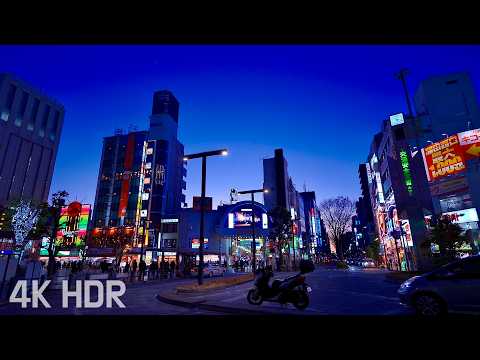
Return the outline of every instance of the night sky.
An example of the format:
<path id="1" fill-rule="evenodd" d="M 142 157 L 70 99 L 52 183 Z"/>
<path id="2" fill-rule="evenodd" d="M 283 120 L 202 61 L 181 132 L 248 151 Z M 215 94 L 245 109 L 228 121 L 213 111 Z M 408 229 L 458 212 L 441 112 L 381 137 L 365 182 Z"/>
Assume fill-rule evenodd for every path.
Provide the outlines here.
<path id="1" fill-rule="evenodd" d="M 425 77 L 467 70 L 471 75 L 478 94 L 480 83 L 480 46 L 252 46 L 0 46 L 0 72 L 11 72 L 65 104 L 66 114 L 51 190 L 65 189 L 71 194 L 70 198 L 93 204 L 94 200 L 103 137 L 113 135 L 115 128 L 127 129 L 130 123 L 140 130 L 147 129 L 153 91 L 170 89 L 180 101 L 179 137 L 187 153 L 227 147 L 231 154 L 227 157 L 209 158 L 207 166 L 207 195 L 214 197 L 214 204 L 229 199 L 229 190 L 233 187 L 242 190 L 261 187 L 263 181 L 262 158 L 273 156 L 274 148 L 283 148 L 288 162 L 288 169 L 298 190 L 315 190 L 318 200 L 343 194 L 356 199 L 360 194 L 357 172 L 358 164 L 365 161 L 373 135 L 380 130 L 381 121 L 392 114 L 407 110 L 401 83 L 392 75 L 402 67 L 410 68 L 409 85 L 411 96 L 419 83 Z M 191 205 L 191 197 L 200 193 L 200 161 L 191 161 L 188 166 L 186 200 Z"/>

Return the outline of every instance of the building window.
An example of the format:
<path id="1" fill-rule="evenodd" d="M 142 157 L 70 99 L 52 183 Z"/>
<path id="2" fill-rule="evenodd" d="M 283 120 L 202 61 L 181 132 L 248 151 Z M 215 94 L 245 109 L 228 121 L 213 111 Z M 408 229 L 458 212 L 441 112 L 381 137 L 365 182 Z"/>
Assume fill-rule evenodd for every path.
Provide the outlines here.
<path id="1" fill-rule="evenodd" d="M 16 86 L 12 84 L 10 84 L 9 90 L 7 96 L 7 100 L 6 104 L 7 108 L 9 111 L 9 113 L 12 109 L 15 97 L 16 90 Z"/>
<path id="2" fill-rule="evenodd" d="M 50 106 L 48 105 L 46 105 L 42 120 L 41 126 L 39 132 L 39 136 L 44 138 L 46 130 L 50 113 Z"/>
<path id="3" fill-rule="evenodd" d="M 55 111 L 55 114 L 52 126 L 51 125 L 49 137 L 52 142 L 55 141 L 56 134 L 58 129 L 60 113 L 57 109 L 57 111 Z"/>
<path id="4" fill-rule="evenodd" d="M 40 103 L 39 99 L 35 98 L 33 103 L 32 112 L 29 120 L 27 126 L 27 130 L 32 131 L 33 131 L 38 113 Z"/>
<path id="5" fill-rule="evenodd" d="M 19 127 L 20 127 L 25 116 L 27 106 L 29 95 L 28 93 L 22 90 L 22 94 L 21 99 L 20 108 L 16 117 L 15 121 L 15 125 Z"/>

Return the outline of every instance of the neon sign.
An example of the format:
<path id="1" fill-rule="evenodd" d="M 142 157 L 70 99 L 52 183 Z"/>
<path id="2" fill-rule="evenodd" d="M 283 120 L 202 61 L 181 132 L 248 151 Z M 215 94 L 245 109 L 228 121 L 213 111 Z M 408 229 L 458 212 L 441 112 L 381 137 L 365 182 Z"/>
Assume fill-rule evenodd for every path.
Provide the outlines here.
<path id="1" fill-rule="evenodd" d="M 413 192 L 413 185 L 411 175 L 410 167 L 409 165 L 407 152 L 405 150 L 401 150 L 400 153 L 400 159 L 403 173 L 404 177 L 404 181 L 408 192 L 411 196 Z"/>

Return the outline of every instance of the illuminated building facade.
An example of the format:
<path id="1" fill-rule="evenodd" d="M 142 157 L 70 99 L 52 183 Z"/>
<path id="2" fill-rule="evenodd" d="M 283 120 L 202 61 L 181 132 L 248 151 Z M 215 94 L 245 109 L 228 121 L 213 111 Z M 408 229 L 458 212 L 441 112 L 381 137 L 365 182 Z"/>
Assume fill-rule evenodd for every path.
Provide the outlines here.
<path id="1" fill-rule="evenodd" d="M 262 203 L 254 202 L 253 207 L 251 201 L 243 201 L 219 206 L 216 210 L 209 209 L 205 210 L 205 232 L 204 253 L 205 261 L 221 261 L 233 266 L 235 262 L 242 260 L 251 262 L 252 256 L 251 248 L 252 244 L 252 209 L 254 214 L 255 224 L 256 259 L 261 262 L 267 259 L 267 263 L 271 263 L 273 259 L 267 248 L 267 242 L 271 221 L 268 216 L 266 207 Z M 185 208 L 180 211 L 180 217 L 178 223 L 178 251 L 179 255 L 178 260 L 182 268 L 188 264 L 192 264 L 198 261 L 200 217 L 200 208 Z"/>
<path id="2" fill-rule="evenodd" d="M 423 250 L 420 246 L 427 234 L 432 217 L 449 216 L 462 226 L 470 236 L 473 252 L 478 251 L 478 214 L 480 198 L 480 191 L 475 184 L 480 183 L 476 129 L 480 128 L 480 113 L 472 84 L 467 73 L 459 73 L 443 76 L 431 77 L 421 82 L 414 96 L 416 115 L 406 116 L 402 113 L 393 115 L 383 123 L 382 132 L 375 136 L 366 165 L 373 214 L 381 251 L 387 267 L 397 270 L 421 269 L 431 267 L 431 252 Z M 461 138 L 469 144 L 461 145 Z"/>
<path id="3" fill-rule="evenodd" d="M 133 228 L 132 247 L 137 248 L 143 245 L 155 260 L 160 251 L 172 250 L 170 245 L 167 250 L 159 240 L 161 238 L 162 218 L 177 217 L 185 199 L 183 191 L 186 187 L 185 177 L 186 171 L 183 160 L 184 153 L 183 146 L 177 138 L 179 103 L 170 91 L 156 91 L 153 96 L 152 113 L 150 117 L 150 127 L 148 131 L 134 131 L 127 134 L 118 133 L 114 136 L 105 138 L 100 166 L 92 225 L 94 232 L 111 234 L 114 236 L 124 228 Z M 135 248 L 132 252 L 138 252 Z"/>
<path id="4" fill-rule="evenodd" d="M 386 267 L 393 270 L 406 271 L 413 271 L 423 266 L 423 256 L 420 245 L 425 239 L 426 233 L 424 223 L 424 216 L 431 213 L 432 207 L 425 176 L 419 156 L 413 157 L 407 139 L 404 121 L 397 121 L 404 116 L 398 114 L 383 122 L 382 132 L 375 136 L 371 146 L 371 151 L 366 163 L 369 191 L 376 230 L 380 243 L 381 256 Z"/>
<path id="5" fill-rule="evenodd" d="M 299 193 L 303 203 L 303 209 L 304 213 L 303 217 L 305 220 L 305 236 L 306 242 L 305 247 L 305 251 L 310 254 L 310 257 L 317 255 L 323 252 L 326 244 L 326 235 L 323 231 L 320 214 L 316 201 L 315 192 L 311 191 L 307 191 Z"/>

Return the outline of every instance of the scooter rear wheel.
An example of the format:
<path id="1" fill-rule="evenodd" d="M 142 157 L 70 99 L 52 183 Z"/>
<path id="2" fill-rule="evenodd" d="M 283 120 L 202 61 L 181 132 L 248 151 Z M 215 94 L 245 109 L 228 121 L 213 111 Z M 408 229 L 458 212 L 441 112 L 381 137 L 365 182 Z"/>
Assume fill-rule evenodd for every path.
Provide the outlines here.
<path id="1" fill-rule="evenodd" d="M 297 292 L 295 301 L 293 301 L 293 304 L 297 309 L 301 310 L 305 310 L 309 305 L 309 295 L 302 291 L 302 292 Z"/>
<path id="2" fill-rule="evenodd" d="M 263 298 L 258 292 L 256 289 L 250 289 L 247 295 L 247 300 L 250 304 L 255 305 L 261 305 L 262 301 L 263 303 Z"/>

